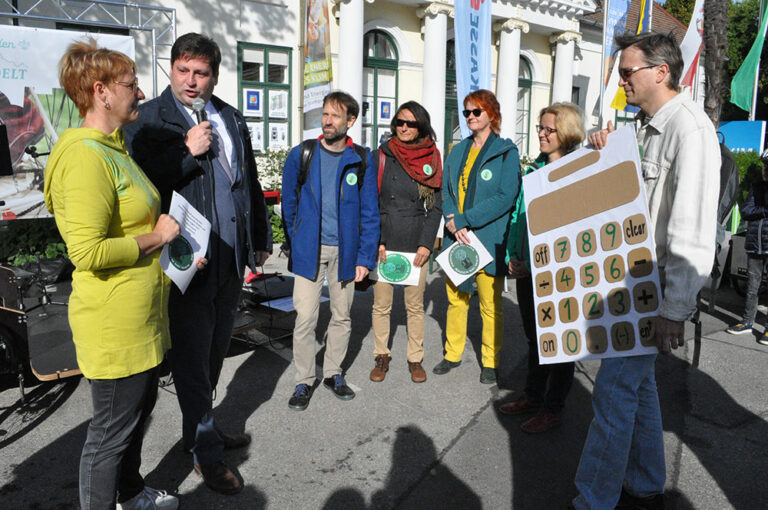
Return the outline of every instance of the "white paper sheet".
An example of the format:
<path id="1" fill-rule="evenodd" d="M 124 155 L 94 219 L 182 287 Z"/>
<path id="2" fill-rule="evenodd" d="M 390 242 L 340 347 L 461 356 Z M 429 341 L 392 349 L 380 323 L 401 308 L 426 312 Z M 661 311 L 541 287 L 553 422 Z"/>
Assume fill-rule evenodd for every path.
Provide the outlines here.
<path id="1" fill-rule="evenodd" d="M 195 262 L 199 257 L 204 257 L 207 249 L 211 228 L 211 223 L 183 197 L 174 191 L 172 198 L 169 214 L 179 223 L 181 232 L 174 240 L 163 248 L 160 258 L 160 263 L 163 270 L 184 294 L 189 284 L 197 271 Z"/>
<path id="2" fill-rule="evenodd" d="M 436 260 L 453 284 L 458 286 L 465 281 L 481 270 L 493 260 L 492 256 L 485 248 L 474 233 L 468 230 L 468 235 L 470 239 L 470 243 L 466 245 L 456 242 L 446 249 L 442 251 L 435 260 Z"/>
<path id="3" fill-rule="evenodd" d="M 376 269 L 368 274 L 371 280 L 380 280 L 394 285 L 413 286 L 418 285 L 421 268 L 414 267 L 413 264 L 416 254 L 412 253 L 391 251 L 386 251 L 386 262 L 379 262 Z"/>

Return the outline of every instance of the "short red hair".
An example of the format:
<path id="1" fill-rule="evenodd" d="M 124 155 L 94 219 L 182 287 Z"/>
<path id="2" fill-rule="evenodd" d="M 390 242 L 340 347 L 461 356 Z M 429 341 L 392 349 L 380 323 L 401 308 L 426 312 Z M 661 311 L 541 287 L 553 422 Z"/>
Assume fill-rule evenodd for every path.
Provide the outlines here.
<path id="1" fill-rule="evenodd" d="M 497 134 L 500 132 L 501 116 L 499 103 L 494 93 L 485 89 L 480 89 L 470 93 L 464 98 L 463 103 L 465 108 L 470 101 L 486 112 L 490 120 L 492 131 Z"/>

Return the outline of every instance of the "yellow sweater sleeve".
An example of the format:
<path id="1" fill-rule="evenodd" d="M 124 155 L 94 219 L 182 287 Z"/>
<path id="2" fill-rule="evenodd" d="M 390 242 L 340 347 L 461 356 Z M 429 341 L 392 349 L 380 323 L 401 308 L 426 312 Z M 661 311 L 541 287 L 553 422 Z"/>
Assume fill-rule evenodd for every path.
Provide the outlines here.
<path id="1" fill-rule="evenodd" d="M 53 198 L 57 223 L 67 246 L 70 259 L 79 270 L 92 271 L 135 265 L 139 257 L 138 243 L 131 237 L 122 236 L 122 226 L 117 223 L 114 217 L 117 201 L 116 188 L 113 175 L 104 157 L 94 147 L 72 147 L 61 157 L 56 177 L 59 181 Z"/>

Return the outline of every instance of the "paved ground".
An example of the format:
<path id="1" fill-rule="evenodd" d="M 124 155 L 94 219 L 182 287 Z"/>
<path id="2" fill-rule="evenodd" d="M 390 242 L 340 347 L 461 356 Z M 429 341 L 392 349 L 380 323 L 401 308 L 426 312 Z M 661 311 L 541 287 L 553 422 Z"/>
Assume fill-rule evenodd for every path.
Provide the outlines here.
<path id="1" fill-rule="evenodd" d="M 289 411 L 287 401 L 294 385 L 290 346 L 275 342 L 253 347 L 236 341 L 225 364 L 216 402 L 219 422 L 225 429 L 250 432 L 255 440 L 247 450 L 226 453 L 226 461 L 239 470 L 247 484 L 240 496 L 218 496 L 207 489 L 191 468 L 191 459 L 180 451 L 180 416 L 172 386 L 162 390 L 146 435 L 143 468 L 149 485 L 178 493 L 183 509 L 538 509 L 563 508 L 576 493 L 572 481 L 591 415 L 591 390 L 599 362 L 578 363 L 575 383 L 568 399 L 563 426 L 542 436 L 528 436 L 519 430 L 520 419 L 498 415 L 494 403 L 517 396 L 524 385 L 526 353 L 514 292 L 504 294 L 505 340 L 499 385 L 479 385 L 479 344 L 480 320 L 474 299 L 463 365 L 444 376 L 434 376 L 430 369 L 441 359 L 446 302 L 443 279 L 435 274 L 428 281 L 425 362 L 429 377 L 425 384 L 411 384 L 406 367 L 404 311 L 401 298 L 394 308 L 395 329 L 392 367 L 384 383 L 370 382 L 373 341 L 370 326 L 371 291 L 355 296 L 352 340 L 345 364 L 357 397 L 348 403 L 337 400 L 326 388 L 318 387 L 306 412 Z M 768 350 L 749 335 L 726 335 L 722 329 L 741 311 L 742 299 L 729 289 L 722 289 L 714 315 L 703 314 L 703 334 L 698 367 L 691 365 L 696 353 L 694 343 L 656 362 L 665 429 L 668 507 L 674 509 L 768 509 L 768 429 L 765 378 Z M 60 384 L 32 387 L 30 406 L 18 406 L 18 391 L 6 384 L 0 392 L 0 508 L 5 509 L 77 509 L 77 465 L 91 409 L 88 383 L 79 378 Z M 284 271 L 285 260 L 274 260 L 270 267 Z M 321 324 L 328 322 L 327 304 L 321 315 Z M 277 323 L 290 329 L 290 320 Z"/>

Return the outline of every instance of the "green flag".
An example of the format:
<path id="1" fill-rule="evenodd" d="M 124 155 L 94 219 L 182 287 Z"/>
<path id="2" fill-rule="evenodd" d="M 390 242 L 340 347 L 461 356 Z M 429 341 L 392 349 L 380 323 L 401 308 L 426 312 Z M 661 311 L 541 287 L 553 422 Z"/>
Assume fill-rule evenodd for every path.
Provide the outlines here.
<path id="1" fill-rule="evenodd" d="M 731 95 L 730 102 L 742 109 L 749 112 L 751 108 L 755 78 L 761 55 L 765 37 L 766 22 L 768 19 L 768 9 L 762 8 L 762 18 L 758 34 L 748 54 L 740 67 L 736 73 L 731 83 Z"/>

